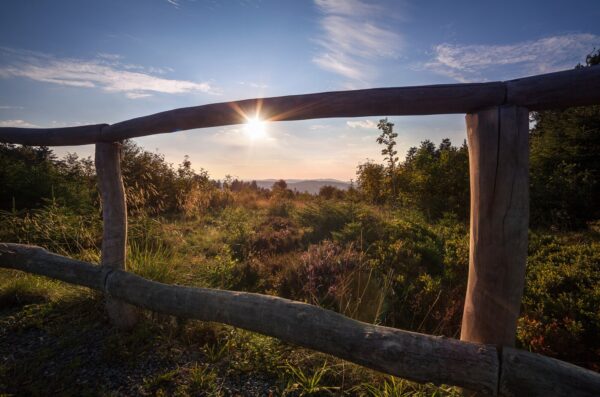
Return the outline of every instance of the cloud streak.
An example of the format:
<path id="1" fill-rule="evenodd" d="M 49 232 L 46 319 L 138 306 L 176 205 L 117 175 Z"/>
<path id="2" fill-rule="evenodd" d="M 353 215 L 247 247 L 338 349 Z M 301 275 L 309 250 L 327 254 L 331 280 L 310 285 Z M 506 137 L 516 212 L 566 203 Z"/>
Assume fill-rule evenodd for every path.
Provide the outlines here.
<path id="1" fill-rule="evenodd" d="M 347 121 L 346 124 L 349 128 L 358 129 L 356 128 L 365 129 L 377 129 L 377 123 L 369 119 L 365 120 L 353 121 Z"/>
<path id="2" fill-rule="evenodd" d="M 596 47 L 600 46 L 600 37 L 592 34 L 566 34 L 505 45 L 479 45 L 473 44 L 465 45 L 444 43 L 434 47 L 434 58 L 424 65 L 425 69 L 447 76 L 462 82 L 467 82 L 475 80 L 484 80 L 488 77 L 505 79 L 519 77 L 525 74 L 536 74 L 553 72 L 572 68 Z"/>
<path id="3" fill-rule="evenodd" d="M 17 119 L 13 120 L 0 120 L 0 127 L 10 127 L 29 128 L 39 128 L 39 126 L 20 119 Z"/>
<path id="4" fill-rule="evenodd" d="M 136 65 L 122 64 L 113 54 L 112 59 L 108 59 L 105 54 L 93 59 L 58 58 L 45 54 L 28 51 L 0 48 L 0 58 L 7 60 L 0 64 L 0 78 L 27 78 L 35 81 L 73 87 L 88 88 L 99 88 L 106 92 L 121 93 L 132 99 L 144 98 L 150 96 L 154 93 L 175 94 L 199 92 L 214 94 L 219 93 L 210 83 L 171 79 L 156 76 L 152 74 L 152 67 L 148 72 L 144 67 Z"/>
<path id="5" fill-rule="evenodd" d="M 385 10 L 376 5 L 368 4 L 358 0 L 315 0 L 316 5 L 321 14 L 320 24 L 321 30 L 321 36 L 316 41 L 321 50 L 312 60 L 316 65 L 325 70 L 342 76 L 351 80 L 367 84 L 370 76 L 376 72 L 374 61 L 385 58 L 394 58 L 398 56 L 402 40 L 399 34 L 382 26 L 382 21 L 385 15 Z"/>

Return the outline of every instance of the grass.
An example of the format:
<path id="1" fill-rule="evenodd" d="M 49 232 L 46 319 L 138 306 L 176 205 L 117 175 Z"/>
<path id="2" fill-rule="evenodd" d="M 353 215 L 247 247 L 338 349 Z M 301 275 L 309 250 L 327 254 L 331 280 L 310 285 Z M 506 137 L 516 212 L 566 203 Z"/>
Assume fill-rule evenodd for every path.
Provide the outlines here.
<path id="1" fill-rule="evenodd" d="M 292 393 L 302 396 L 308 396 L 326 393 L 332 395 L 334 391 L 339 389 L 339 387 L 333 386 L 328 386 L 324 384 L 324 377 L 330 370 L 326 361 L 325 361 L 321 367 L 317 368 L 311 373 L 305 373 L 300 367 L 296 367 L 287 362 L 284 368 L 289 376 L 288 384 L 283 394 L 286 395 Z"/>
<path id="2" fill-rule="evenodd" d="M 251 211 L 242 208 L 209 214 L 201 219 L 132 219 L 128 251 L 128 267 L 134 272 L 155 281 L 205 287 L 232 288 L 319 302 L 357 319 L 452 336 L 462 307 L 468 248 L 464 225 L 449 222 L 431 226 L 414 217 L 361 207 L 360 211 L 346 206 L 335 212 L 335 219 L 317 204 L 293 205 L 282 210 L 264 206 Z M 135 394 L 156 395 L 230 395 L 248 380 L 259 380 L 266 395 L 458 396 L 457 389 L 445 386 L 422 385 L 383 375 L 332 357 L 289 345 L 278 340 L 223 325 L 186 320 L 145 312 L 139 325 L 126 334 L 112 328 L 104 315 L 102 295 L 57 281 L 0 268 L 0 355 L 11 358 L 0 363 L 0 393 L 22 394 L 103 395 Z M 524 301 L 525 310 L 519 329 L 520 343 L 531 350 L 544 349 L 560 357 L 562 345 L 576 338 L 579 347 L 593 352 L 578 355 L 587 359 L 579 365 L 594 366 L 594 327 L 598 319 L 593 310 L 598 294 L 598 232 L 567 236 L 536 233 L 531 238 L 530 268 Z M 96 262 L 99 256 L 92 234 L 80 232 L 62 236 L 70 256 Z M 19 241 L 34 244 L 48 243 L 46 228 L 39 234 L 33 225 L 41 224 L 37 218 L 27 221 Z M 334 267 L 354 260 L 359 265 L 341 278 Z M 53 223 L 67 220 L 54 208 Z M 270 247 L 268 253 L 256 249 L 256 241 Z M 306 218 L 320 227 L 305 230 Z M 308 276 L 318 288 L 306 290 Z M 292 244 L 281 236 L 297 238 Z M 303 263 L 318 273 L 306 272 Z M 86 222 L 73 218 L 78 226 Z"/>

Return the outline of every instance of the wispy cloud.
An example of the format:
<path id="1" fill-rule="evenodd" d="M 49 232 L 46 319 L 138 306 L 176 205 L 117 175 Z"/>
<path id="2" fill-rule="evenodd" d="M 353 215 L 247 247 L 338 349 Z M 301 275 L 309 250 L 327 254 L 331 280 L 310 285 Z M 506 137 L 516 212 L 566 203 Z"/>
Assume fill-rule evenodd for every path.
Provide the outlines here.
<path id="1" fill-rule="evenodd" d="M 455 79 L 464 82 L 494 78 L 506 79 L 531 74 L 545 73 L 572 68 L 596 47 L 600 47 L 600 37 L 592 34 L 567 34 L 505 45 L 479 45 L 441 44 L 434 47 L 434 59 L 424 65 L 424 68 Z"/>
<path id="2" fill-rule="evenodd" d="M 240 85 L 247 86 L 252 88 L 256 88 L 263 89 L 270 87 L 266 84 L 256 82 L 252 82 L 240 81 L 237 83 Z"/>
<path id="3" fill-rule="evenodd" d="M 356 129 L 356 128 L 367 129 L 377 129 L 377 123 L 371 120 L 361 120 L 357 121 L 347 121 L 346 124 L 348 127 Z"/>
<path id="4" fill-rule="evenodd" d="M 402 40 L 399 34 L 390 29 L 386 28 L 382 22 L 385 16 L 385 9 L 376 5 L 369 4 L 358 0 L 315 0 L 315 3 L 322 15 L 320 20 L 321 32 L 321 37 L 316 40 L 321 49 L 320 53 L 313 58 L 313 62 L 323 69 L 340 75 L 352 80 L 367 83 L 370 76 L 376 72 L 375 62 L 379 59 L 396 57 L 399 53 Z"/>
<path id="5" fill-rule="evenodd" d="M 118 54 L 108 53 L 103 53 L 101 52 L 96 55 L 100 58 L 106 59 L 111 61 L 115 61 L 119 60 L 123 58 L 122 56 Z"/>
<path id="6" fill-rule="evenodd" d="M 22 106 L 18 106 L 4 105 L 0 105 L 0 110 L 21 110 L 25 108 Z"/>
<path id="7" fill-rule="evenodd" d="M 122 64 L 114 54 L 105 54 L 92 59 L 58 58 L 45 54 L 22 50 L 0 48 L 0 58 L 5 59 L 0 66 L 0 77 L 5 78 L 17 77 L 26 78 L 37 81 L 73 87 L 99 88 L 107 92 L 116 92 L 123 93 L 129 98 L 136 99 L 150 96 L 155 93 L 175 94 L 197 92 L 209 93 L 214 94 L 219 92 L 208 82 L 196 82 L 184 80 L 169 79 L 152 75 L 152 68 L 147 68 L 137 65 Z"/>
<path id="8" fill-rule="evenodd" d="M 38 128 L 39 126 L 28 122 L 24 120 L 16 119 L 18 120 L 0 120 L 0 127 L 11 127 L 30 128 Z"/>
<path id="9" fill-rule="evenodd" d="M 179 8 L 180 5 L 179 0 L 167 0 L 168 3 L 172 5 L 176 8 Z"/>

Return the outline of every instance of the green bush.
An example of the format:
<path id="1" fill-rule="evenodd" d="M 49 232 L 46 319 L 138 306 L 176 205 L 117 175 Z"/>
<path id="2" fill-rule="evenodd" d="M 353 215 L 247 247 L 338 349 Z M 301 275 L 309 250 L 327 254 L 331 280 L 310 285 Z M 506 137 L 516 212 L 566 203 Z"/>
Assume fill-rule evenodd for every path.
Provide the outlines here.
<path id="1" fill-rule="evenodd" d="M 307 228 L 306 239 L 310 242 L 318 242 L 327 239 L 332 239 L 333 233 L 342 230 L 347 223 L 351 222 L 354 218 L 353 206 L 349 204 L 327 200 L 320 200 L 315 203 L 310 203 L 298 211 L 297 219 L 300 225 Z"/>
<path id="2" fill-rule="evenodd" d="M 522 347 L 529 350 L 558 358 L 584 366 L 599 369 L 600 341 L 600 282 L 600 241 L 597 233 L 561 235 L 553 235 L 545 233 L 531 233 L 530 240 L 528 264 L 522 315 L 519 321 L 518 338 Z"/>

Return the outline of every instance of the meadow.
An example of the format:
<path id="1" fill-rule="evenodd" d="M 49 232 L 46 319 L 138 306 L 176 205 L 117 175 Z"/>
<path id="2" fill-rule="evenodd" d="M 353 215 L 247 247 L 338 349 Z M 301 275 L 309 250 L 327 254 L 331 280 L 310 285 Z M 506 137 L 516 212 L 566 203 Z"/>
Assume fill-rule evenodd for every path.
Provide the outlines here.
<path id="1" fill-rule="evenodd" d="M 345 191 L 325 186 L 318 195 L 301 194 L 287 189 L 284 181 L 277 182 L 270 191 L 239 180 L 213 181 L 205 171 L 195 172 L 186 158 L 176 169 L 159 156 L 128 142 L 125 147 L 124 174 L 130 211 L 127 266 L 130 271 L 160 282 L 272 294 L 325 307 L 359 320 L 431 334 L 458 338 L 468 271 L 468 223 L 455 212 L 445 212 L 433 219 L 420 209 L 396 203 L 374 203 L 360 187 Z M 42 395 L 50 392 L 75 395 L 248 395 L 353 395 L 376 396 L 422 395 L 459 395 L 457 388 L 422 385 L 383 375 L 334 358 L 231 327 L 145 312 L 139 325 L 129 333 L 111 328 L 103 309 L 103 297 L 86 289 L 15 271 L 1 270 L 0 293 L 0 349 L 4 358 L 0 368 L 0 390 L 5 393 Z M 600 369 L 600 271 L 600 225 L 589 221 L 585 228 L 567 230 L 545 227 L 531 229 L 526 284 L 516 346 L 596 370 Z M 64 255 L 98 263 L 102 228 L 91 161 L 72 156 L 57 160 L 49 149 L 3 146 L 2 154 L 16 180 L 26 172 L 31 176 L 24 186 L 13 185 L 13 197 L 23 197 L 22 208 L 16 199 L 6 200 L 10 208 L 0 213 L 0 241 L 34 244 Z M 18 191 L 30 192 L 29 198 Z"/>

